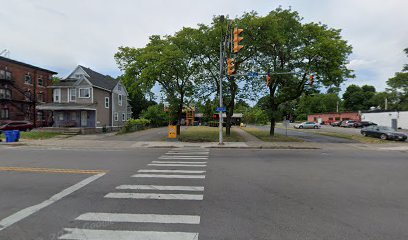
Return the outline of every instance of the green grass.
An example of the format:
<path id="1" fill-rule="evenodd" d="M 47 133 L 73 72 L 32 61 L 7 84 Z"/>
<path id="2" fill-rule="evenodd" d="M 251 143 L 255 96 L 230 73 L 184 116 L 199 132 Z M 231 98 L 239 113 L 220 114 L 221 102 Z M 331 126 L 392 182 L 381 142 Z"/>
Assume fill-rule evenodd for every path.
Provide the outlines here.
<path id="1" fill-rule="evenodd" d="M 218 127 L 195 126 L 193 127 L 189 127 L 186 129 L 182 129 L 180 135 L 178 139 L 183 142 L 218 142 L 219 140 L 219 131 Z M 225 127 L 223 133 L 224 139 L 223 137 L 224 142 L 243 142 L 244 140 L 241 136 L 232 129 L 231 130 L 231 136 L 225 136 Z"/>
<path id="2" fill-rule="evenodd" d="M 46 132 L 33 131 L 29 132 L 20 132 L 20 135 L 21 139 L 29 139 L 36 140 L 47 139 L 52 138 L 61 134 L 62 133 L 50 132 Z"/>
<path id="3" fill-rule="evenodd" d="M 249 133 L 254 136 L 263 141 L 270 142 L 303 142 L 303 140 L 293 137 L 289 137 L 284 135 L 278 134 L 275 133 L 275 136 L 271 137 L 269 134 L 269 131 L 266 131 L 255 128 L 247 127 L 241 129 Z"/>

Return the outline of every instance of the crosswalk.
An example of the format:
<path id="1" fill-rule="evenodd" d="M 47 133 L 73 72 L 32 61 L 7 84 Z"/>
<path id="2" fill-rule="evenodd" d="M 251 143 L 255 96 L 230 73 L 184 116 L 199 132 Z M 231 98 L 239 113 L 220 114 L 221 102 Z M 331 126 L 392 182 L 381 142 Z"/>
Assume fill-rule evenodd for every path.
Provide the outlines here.
<path id="1" fill-rule="evenodd" d="M 136 184 L 126 184 L 115 187 L 114 191 L 108 193 L 104 195 L 104 199 L 118 200 L 141 201 L 136 204 L 149 204 L 145 201 L 154 201 L 158 202 L 165 201 L 161 208 L 157 208 L 152 212 L 140 212 L 136 213 L 116 212 L 88 212 L 80 215 L 74 220 L 81 222 L 119 224 L 117 228 L 108 227 L 107 229 L 83 228 L 64 228 L 64 233 L 58 239 L 83 240 L 110 240 L 114 239 L 129 240 L 198 240 L 198 234 L 196 226 L 200 224 L 200 216 L 191 214 L 192 210 L 187 207 L 193 207 L 197 204 L 204 199 L 204 181 L 206 177 L 206 170 L 207 164 L 210 154 L 209 150 L 197 147 L 198 148 L 182 148 L 172 149 L 147 165 L 146 169 L 140 169 L 129 178 L 135 180 Z M 177 202 L 183 203 L 191 202 L 181 209 L 177 208 L 177 211 L 183 211 L 176 214 L 173 209 L 169 215 L 168 204 Z M 132 225 L 131 230 L 121 228 L 120 224 Z M 163 224 L 163 231 L 159 226 Z"/>

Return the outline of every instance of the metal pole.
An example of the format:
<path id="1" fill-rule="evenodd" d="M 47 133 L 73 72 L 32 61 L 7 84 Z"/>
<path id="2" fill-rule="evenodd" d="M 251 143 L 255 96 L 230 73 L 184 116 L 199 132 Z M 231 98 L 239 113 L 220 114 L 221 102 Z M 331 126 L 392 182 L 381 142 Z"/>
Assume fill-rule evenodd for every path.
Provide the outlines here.
<path id="1" fill-rule="evenodd" d="M 224 107 L 223 106 L 222 90 L 223 68 L 223 42 L 221 38 L 220 45 L 220 69 L 219 82 L 220 86 L 219 87 L 220 91 L 219 96 L 220 108 Z M 219 145 L 223 145 L 223 122 L 222 109 L 219 113 Z"/>

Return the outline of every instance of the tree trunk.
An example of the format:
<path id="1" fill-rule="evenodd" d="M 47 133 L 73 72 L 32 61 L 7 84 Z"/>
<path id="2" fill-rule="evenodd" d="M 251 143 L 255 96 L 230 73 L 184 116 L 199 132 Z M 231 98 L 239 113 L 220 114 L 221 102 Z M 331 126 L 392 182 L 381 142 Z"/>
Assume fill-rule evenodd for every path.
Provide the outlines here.
<path id="1" fill-rule="evenodd" d="M 177 131 L 176 131 L 178 136 L 180 135 L 181 129 L 182 110 L 183 108 L 184 94 L 181 94 L 180 101 L 177 113 L 177 128 L 176 126 Z"/>
<path id="2" fill-rule="evenodd" d="M 271 107 L 271 114 L 270 119 L 271 123 L 270 128 L 270 136 L 273 137 L 275 133 L 276 117 L 276 112 L 278 108 L 278 105 L 273 101 L 272 100 Z"/>
<path id="3" fill-rule="evenodd" d="M 275 132 L 275 128 L 276 120 L 274 116 L 272 116 L 270 120 L 271 120 L 270 131 L 270 136 L 274 136 Z"/>

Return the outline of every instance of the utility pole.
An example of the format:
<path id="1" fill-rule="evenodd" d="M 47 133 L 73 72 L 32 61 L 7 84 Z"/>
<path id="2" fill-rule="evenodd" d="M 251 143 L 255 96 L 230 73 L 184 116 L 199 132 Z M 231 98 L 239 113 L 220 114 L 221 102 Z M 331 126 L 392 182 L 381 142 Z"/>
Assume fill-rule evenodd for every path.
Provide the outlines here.
<path id="1" fill-rule="evenodd" d="M 336 106 L 336 111 L 338 114 L 339 110 L 339 101 L 337 101 Z"/>
<path id="2" fill-rule="evenodd" d="M 389 109 L 388 108 L 388 100 L 389 99 L 385 98 L 385 110 Z"/>
<path id="3" fill-rule="evenodd" d="M 223 106 L 223 96 L 222 89 L 223 69 L 223 60 L 224 56 L 223 52 L 223 39 L 222 32 L 224 31 L 221 31 L 220 48 L 220 66 L 219 85 L 219 91 L 220 89 L 219 96 L 219 100 L 220 106 L 218 107 L 222 108 Z M 219 113 L 219 145 L 223 145 L 223 118 L 222 114 L 223 114 L 222 110 L 220 110 Z M 221 27 L 224 21 L 224 15 L 222 15 L 221 14 L 220 19 Z"/>

